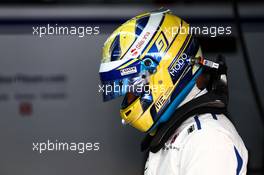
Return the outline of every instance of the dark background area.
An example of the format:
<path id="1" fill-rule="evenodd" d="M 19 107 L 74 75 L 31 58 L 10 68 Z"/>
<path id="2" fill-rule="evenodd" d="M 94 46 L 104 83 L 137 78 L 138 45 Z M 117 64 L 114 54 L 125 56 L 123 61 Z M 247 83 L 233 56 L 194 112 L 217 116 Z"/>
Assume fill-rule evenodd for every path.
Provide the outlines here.
<path id="1" fill-rule="evenodd" d="M 129 127 L 122 127 L 119 115 L 120 100 L 107 103 L 103 103 L 98 88 L 99 80 L 98 73 L 101 56 L 101 49 L 104 42 L 111 32 L 125 21 L 141 13 L 162 7 L 171 9 L 174 14 L 179 16 L 195 26 L 232 26 L 232 35 L 216 37 L 198 36 L 203 48 L 204 55 L 208 57 L 216 57 L 219 53 L 225 56 L 228 64 L 230 99 L 229 109 L 234 122 L 249 151 L 249 175 L 264 175 L 263 169 L 264 145 L 263 117 L 261 110 L 263 111 L 264 87 L 263 75 L 264 57 L 263 47 L 264 35 L 264 4 L 259 0 L 248 1 L 244 0 L 238 2 L 239 18 L 249 58 L 245 58 L 237 27 L 232 4 L 227 1 L 194 1 L 190 0 L 180 1 L 153 1 L 149 0 L 128 2 L 122 1 L 103 1 L 49 0 L 35 1 L 1 0 L 0 5 L 0 76 L 13 76 L 20 73 L 28 75 L 40 75 L 44 76 L 59 75 L 65 76 L 65 81 L 53 83 L 20 83 L 12 84 L 0 82 L 0 136 L 1 140 L 0 149 L 0 175 L 19 175 L 98 174 L 131 175 L 142 174 L 144 163 L 144 154 L 139 151 L 140 141 L 144 135 Z M 70 152 L 46 152 L 42 154 L 32 151 L 32 142 L 43 142 L 48 139 L 53 140 L 83 142 L 93 141 L 100 142 L 100 151 L 81 154 Z M 32 27 L 49 24 L 68 26 L 100 26 L 100 34 L 87 36 L 80 38 L 76 36 L 45 36 L 41 38 L 32 34 Z M 24 114 L 20 107 L 29 104 L 31 112 Z M 47 98 L 44 94 L 54 94 L 58 96 Z M 256 99 L 256 94 L 260 100 Z"/>

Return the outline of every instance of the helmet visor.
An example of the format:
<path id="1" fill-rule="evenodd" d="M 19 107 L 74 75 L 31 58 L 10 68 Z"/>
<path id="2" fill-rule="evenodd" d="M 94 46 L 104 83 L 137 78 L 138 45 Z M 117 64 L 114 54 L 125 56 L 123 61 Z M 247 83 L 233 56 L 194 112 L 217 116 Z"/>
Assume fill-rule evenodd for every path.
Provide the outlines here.
<path id="1" fill-rule="evenodd" d="M 127 99 L 127 103 L 131 103 L 129 102 L 134 100 L 133 99 L 136 97 L 142 96 L 140 95 L 147 90 L 148 90 L 145 86 L 147 83 L 148 85 L 148 78 L 146 74 L 147 73 L 145 70 L 144 72 L 138 73 L 128 77 L 112 80 L 102 81 L 101 91 L 103 95 L 103 99 L 104 101 L 108 101 L 116 98 L 121 96 L 125 96 L 126 94 L 130 94 Z"/>

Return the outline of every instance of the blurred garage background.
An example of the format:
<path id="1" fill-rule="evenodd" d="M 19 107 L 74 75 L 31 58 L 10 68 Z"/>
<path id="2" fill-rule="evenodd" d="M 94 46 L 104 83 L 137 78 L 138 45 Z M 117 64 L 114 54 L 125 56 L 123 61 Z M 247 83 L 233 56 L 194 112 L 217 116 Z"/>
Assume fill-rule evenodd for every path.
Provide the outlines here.
<path id="1" fill-rule="evenodd" d="M 99 79 L 98 73 L 101 56 L 101 49 L 105 40 L 113 30 L 126 20 L 140 13 L 157 9 L 162 7 L 171 9 L 173 13 L 181 17 L 193 25 L 200 26 L 232 26 L 232 35 L 213 37 L 199 35 L 205 56 L 214 57 L 220 54 L 225 56 L 229 65 L 230 112 L 233 120 L 249 151 L 249 175 L 263 175 L 264 155 L 264 118 L 263 114 L 264 84 L 263 74 L 264 58 L 263 46 L 264 36 L 264 3 L 260 0 L 238 1 L 238 16 L 232 3 L 218 0 L 213 2 L 206 0 L 199 1 L 193 0 L 163 1 L 159 0 L 129 1 L 96 0 L 3 0 L 0 3 L 0 156 L 0 175 L 65 175 L 80 174 L 103 175 L 138 175 L 143 174 L 145 154 L 140 152 L 139 145 L 144 135 L 129 127 L 122 127 L 119 115 L 120 100 L 103 103 L 98 88 Z M 80 154 L 76 152 L 52 151 L 40 154 L 32 150 L 32 142 L 44 142 L 48 140 L 71 142 L 100 142 L 100 151 L 93 151 Z M 101 34 L 82 37 L 64 35 L 59 37 L 55 35 L 40 37 L 33 35 L 33 27 L 48 25 L 46 24 L 69 26 L 99 26 Z M 20 81 L 11 81 L 16 76 L 25 77 Z M 41 81 L 47 77 L 53 81 Z"/>

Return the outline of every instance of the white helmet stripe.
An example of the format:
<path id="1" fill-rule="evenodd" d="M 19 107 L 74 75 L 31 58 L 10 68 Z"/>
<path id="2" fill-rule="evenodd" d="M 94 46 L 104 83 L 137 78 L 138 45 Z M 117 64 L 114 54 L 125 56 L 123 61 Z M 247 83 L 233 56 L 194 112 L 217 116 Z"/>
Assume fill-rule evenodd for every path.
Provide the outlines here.
<path id="1" fill-rule="evenodd" d="M 103 63 L 101 63 L 99 71 L 100 73 L 103 72 L 107 72 L 116 68 L 122 65 L 130 59 L 123 59 L 121 60 L 114 61 Z"/>
<path id="2" fill-rule="evenodd" d="M 126 54 L 125 54 L 123 59 L 130 58 L 137 58 L 141 53 L 145 47 L 150 41 L 150 40 L 158 29 L 159 29 L 159 25 L 162 19 L 164 13 L 153 13 L 155 14 L 151 14 L 148 22 L 146 26 L 143 30 L 140 35 L 134 43 L 130 48 Z"/>
<path id="3" fill-rule="evenodd" d="M 158 29 L 159 29 L 159 25 L 163 17 L 164 12 L 158 12 L 160 13 L 155 13 L 151 14 L 148 22 L 146 26 L 143 30 L 140 35 L 121 60 L 113 61 L 105 63 L 101 63 L 99 72 L 107 72 L 116 68 L 122 65 L 126 62 L 132 58 L 137 58 L 141 53 L 146 46 L 150 41 L 150 40 Z"/>

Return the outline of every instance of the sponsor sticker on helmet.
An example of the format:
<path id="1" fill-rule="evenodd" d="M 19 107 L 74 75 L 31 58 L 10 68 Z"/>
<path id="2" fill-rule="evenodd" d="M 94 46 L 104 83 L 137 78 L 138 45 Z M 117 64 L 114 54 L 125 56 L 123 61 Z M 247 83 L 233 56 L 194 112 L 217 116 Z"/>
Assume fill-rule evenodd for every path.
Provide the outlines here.
<path id="1" fill-rule="evenodd" d="M 141 40 L 137 42 L 135 47 L 130 50 L 132 51 L 130 51 L 133 57 L 134 55 L 134 57 L 138 56 L 139 50 L 143 47 L 141 46 L 145 45 L 147 40 L 150 35 L 150 32 L 146 32 L 143 36 Z"/>
<path id="2" fill-rule="evenodd" d="M 125 69 L 120 70 L 121 76 L 129 75 L 130 74 L 137 73 L 137 69 L 134 65 L 133 67 L 123 68 Z"/>
<path id="3" fill-rule="evenodd" d="M 179 57 L 175 57 L 173 61 L 169 67 L 168 69 L 174 83 L 177 82 L 178 79 L 181 75 L 185 69 L 188 64 L 187 60 L 188 58 L 187 54 L 185 53 L 184 53 Z"/>
<path id="4" fill-rule="evenodd" d="M 166 101 L 166 98 L 162 95 L 155 104 L 156 110 L 158 111 L 162 108 Z"/>
<path id="5" fill-rule="evenodd" d="M 169 67 L 169 72 L 172 76 L 176 76 L 180 71 L 181 73 L 182 68 L 186 65 L 186 61 L 185 61 L 188 57 L 186 53 L 183 53 L 179 58 L 175 58 L 172 63 Z"/>
<path id="6" fill-rule="evenodd" d="M 169 103 L 169 96 L 172 89 L 172 87 L 169 87 L 167 91 L 162 95 L 159 97 L 155 104 L 155 107 L 158 113 L 162 108 L 166 107 L 165 106 L 165 103 Z"/>

